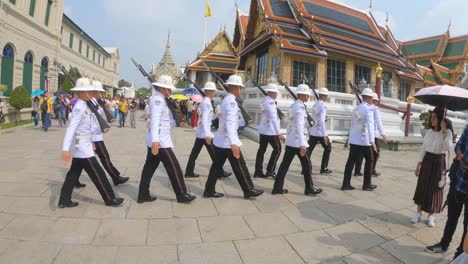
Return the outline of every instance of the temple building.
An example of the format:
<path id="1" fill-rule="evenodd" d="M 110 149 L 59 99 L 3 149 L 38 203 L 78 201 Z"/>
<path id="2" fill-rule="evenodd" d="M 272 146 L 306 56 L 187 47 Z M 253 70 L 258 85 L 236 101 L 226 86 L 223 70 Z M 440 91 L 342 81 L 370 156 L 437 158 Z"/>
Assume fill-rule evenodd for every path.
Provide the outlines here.
<path id="1" fill-rule="evenodd" d="M 402 51 L 406 56 L 417 63 L 419 70 L 423 76 L 426 85 L 448 84 L 468 88 L 468 35 L 455 37 L 451 37 L 450 32 L 450 28 L 444 34 L 413 40 L 402 42 Z"/>
<path id="2" fill-rule="evenodd" d="M 225 80 L 231 75 L 235 73 L 239 63 L 237 48 L 236 48 L 225 30 L 221 30 L 215 37 L 195 59 L 194 61 L 190 63 L 185 70 L 188 77 L 200 86 L 203 86 L 205 82 L 214 80 L 203 64 L 204 62 L 216 73 L 224 80 Z"/>
<path id="3" fill-rule="evenodd" d="M 296 86 L 305 81 L 304 75 L 314 88 L 326 87 L 331 91 L 346 93 L 351 93 L 348 80 L 362 88 L 373 85 L 376 78 L 376 68 L 380 62 L 383 69 L 383 96 L 397 98 L 403 101 L 418 88 L 425 87 L 424 78 L 415 62 L 407 58 L 388 26 L 378 25 L 370 9 L 365 11 L 358 10 L 335 2 L 323 0 L 251 0 L 250 11 L 248 17 L 243 12 L 237 12 L 233 43 L 239 51 L 240 59 L 239 68 L 263 86 L 273 71 L 289 85 Z"/>
<path id="4" fill-rule="evenodd" d="M 169 31 L 165 51 L 161 60 L 158 65 L 152 65 L 151 73 L 154 79 L 156 80 L 162 75 L 168 75 L 174 78 L 178 77 L 180 74 L 180 68 L 176 65 L 172 56 L 171 50 L 170 37 L 170 33 Z"/>

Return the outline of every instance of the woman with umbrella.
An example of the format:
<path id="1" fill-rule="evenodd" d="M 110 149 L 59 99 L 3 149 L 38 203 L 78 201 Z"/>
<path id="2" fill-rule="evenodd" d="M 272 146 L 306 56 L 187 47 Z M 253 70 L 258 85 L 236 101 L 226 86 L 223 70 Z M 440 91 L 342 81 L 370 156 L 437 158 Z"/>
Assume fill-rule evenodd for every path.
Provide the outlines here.
<path id="1" fill-rule="evenodd" d="M 417 206 L 417 213 L 411 220 L 412 223 L 417 223 L 421 221 L 422 211 L 428 213 L 427 225 L 434 228 L 435 224 L 433 213 L 441 213 L 443 201 L 443 187 L 439 188 L 438 184 L 446 168 L 445 157 L 444 151 L 449 151 L 452 144 L 452 134 L 451 130 L 447 129 L 447 123 L 445 120 L 445 109 L 437 107 L 430 112 L 431 118 L 430 117 L 431 128 L 424 137 L 423 144 L 418 163 L 416 167 L 415 174 L 418 180 L 413 200 Z"/>

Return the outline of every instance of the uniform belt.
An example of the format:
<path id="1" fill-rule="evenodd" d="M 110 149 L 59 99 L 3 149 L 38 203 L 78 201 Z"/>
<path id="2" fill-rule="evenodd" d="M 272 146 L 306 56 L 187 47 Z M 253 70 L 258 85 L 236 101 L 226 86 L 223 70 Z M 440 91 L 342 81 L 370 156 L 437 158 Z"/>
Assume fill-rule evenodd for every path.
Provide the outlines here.
<path id="1" fill-rule="evenodd" d="M 74 137 L 79 140 L 84 140 L 91 139 L 92 137 L 92 135 L 91 134 L 88 134 L 84 135 L 78 135 Z"/>

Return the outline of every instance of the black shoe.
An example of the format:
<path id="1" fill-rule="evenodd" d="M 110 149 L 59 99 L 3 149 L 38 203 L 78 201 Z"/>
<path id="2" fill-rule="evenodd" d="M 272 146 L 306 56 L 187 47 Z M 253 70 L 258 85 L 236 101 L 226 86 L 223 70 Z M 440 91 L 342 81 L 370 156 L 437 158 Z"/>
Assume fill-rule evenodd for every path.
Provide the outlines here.
<path id="1" fill-rule="evenodd" d="M 354 172 L 354 176 L 358 177 L 359 176 L 363 176 L 363 174 L 359 172 L 355 173 Z"/>
<path id="2" fill-rule="evenodd" d="M 276 177 L 276 173 L 272 172 L 268 172 L 265 176 L 267 178 L 271 178 L 275 179 Z"/>
<path id="3" fill-rule="evenodd" d="M 138 198 L 137 203 L 141 203 L 139 204 L 146 202 L 151 202 L 156 200 L 158 198 L 155 196 L 148 195 L 150 196 L 143 198 Z"/>
<path id="4" fill-rule="evenodd" d="M 225 178 L 229 177 L 233 174 L 230 172 L 228 172 L 224 171 L 223 174 L 223 176 L 221 177 Z"/>
<path id="5" fill-rule="evenodd" d="M 190 174 L 186 174 L 185 177 L 186 178 L 197 178 L 201 175 L 194 173 Z"/>
<path id="6" fill-rule="evenodd" d="M 372 174 L 372 176 L 377 177 L 381 175 L 382 174 L 374 171 Z"/>
<path id="7" fill-rule="evenodd" d="M 263 190 L 253 189 L 247 192 L 244 192 L 244 198 L 247 199 L 254 197 L 256 197 L 261 195 L 265 192 Z"/>
<path id="8" fill-rule="evenodd" d="M 224 194 L 216 192 L 210 193 L 204 192 L 203 197 L 206 198 L 220 198 L 224 196 Z"/>
<path id="9" fill-rule="evenodd" d="M 77 188 L 82 188 L 86 187 L 86 184 L 84 184 L 79 182 L 77 183 L 76 183 L 74 187 Z"/>
<path id="10" fill-rule="evenodd" d="M 70 208 L 78 206 L 80 204 L 77 202 L 70 201 L 68 202 L 59 202 L 58 206 L 61 208 Z"/>
<path id="11" fill-rule="evenodd" d="M 122 184 L 128 181 L 129 179 L 129 177 L 125 177 L 119 176 L 115 179 L 113 179 L 113 182 L 115 186 L 120 185 L 118 184 Z"/>
<path id="12" fill-rule="evenodd" d="M 105 201 L 105 205 L 107 206 L 116 207 L 123 203 L 124 199 L 125 198 L 114 198 L 114 199 L 107 201 Z"/>
<path id="13" fill-rule="evenodd" d="M 320 188 L 318 188 L 314 186 L 312 186 L 311 189 L 305 190 L 304 194 L 307 196 L 320 194 L 323 190 Z"/>
<path id="14" fill-rule="evenodd" d="M 287 189 L 283 189 L 281 190 L 272 190 L 272 195 L 284 194 L 288 193 L 288 190 Z"/>
<path id="15" fill-rule="evenodd" d="M 267 176 L 265 174 L 261 173 L 255 173 L 254 176 L 254 178 L 267 178 Z"/>
<path id="16" fill-rule="evenodd" d="M 182 195 L 175 197 L 177 198 L 177 202 L 180 203 L 189 203 L 197 198 L 196 197 L 196 196 L 188 194 L 189 193 L 186 193 Z"/>
<path id="17" fill-rule="evenodd" d="M 354 187 L 350 185 L 344 185 L 346 186 L 342 186 L 341 190 L 344 191 L 351 190 L 355 190 L 355 187 Z"/>
<path id="18" fill-rule="evenodd" d="M 447 248 L 443 248 L 441 245 L 441 243 L 438 243 L 432 246 L 429 246 L 425 248 L 425 251 L 431 253 L 445 253 L 447 250 Z"/>
<path id="19" fill-rule="evenodd" d="M 325 169 L 320 171 L 320 174 L 328 174 L 332 173 L 332 170 L 331 170 L 327 168 Z"/>
<path id="20" fill-rule="evenodd" d="M 363 190 L 368 191 L 373 191 L 376 187 L 377 189 L 377 186 L 372 184 L 370 185 L 363 186 Z"/>

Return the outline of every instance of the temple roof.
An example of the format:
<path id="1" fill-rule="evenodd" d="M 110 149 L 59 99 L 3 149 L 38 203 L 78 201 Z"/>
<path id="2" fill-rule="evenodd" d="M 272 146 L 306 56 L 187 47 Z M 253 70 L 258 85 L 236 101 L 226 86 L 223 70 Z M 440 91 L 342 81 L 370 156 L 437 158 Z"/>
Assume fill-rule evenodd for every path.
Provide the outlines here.
<path id="1" fill-rule="evenodd" d="M 441 60 L 442 61 L 463 60 L 468 58 L 468 35 L 464 35 L 464 36 L 455 37 L 449 39 Z"/>
<path id="2" fill-rule="evenodd" d="M 280 49 L 287 52 L 296 53 L 312 56 L 327 57 L 329 51 L 345 54 L 378 62 L 394 67 L 407 69 L 408 64 L 405 58 L 398 49 L 398 44 L 388 28 L 379 27 L 371 13 L 362 11 L 334 2 L 323 0 L 252 0 L 250 18 L 246 35 L 246 45 L 240 55 L 244 55 L 255 48 L 251 46 L 256 42 L 254 32 L 258 20 L 266 24 L 265 32 L 274 36 L 277 42 L 281 44 Z M 414 64 L 409 65 L 415 71 Z"/>
<path id="3" fill-rule="evenodd" d="M 169 31 L 165 50 L 164 54 L 159 64 L 161 66 L 166 64 L 171 65 L 175 65 L 175 63 L 172 56 L 171 52 L 170 37 L 170 33 Z"/>
<path id="4" fill-rule="evenodd" d="M 202 62 L 204 61 L 211 68 L 216 72 L 234 73 L 236 71 L 239 61 L 236 46 L 235 48 L 231 40 L 225 31 L 221 31 L 206 47 L 188 67 L 189 70 L 202 71 L 206 71 L 206 70 Z"/>
<path id="5" fill-rule="evenodd" d="M 402 42 L 402 49 L 404 54 L 411 59 L 421 59 L 439 58 L 443 55 L 447 42 L 448 38 L 448 34 L 441 34 L 443 35 L 434 36 L 425 38 Z"/>
<path id="6" fill-rule="evenodd" d="M 245 34 L 247 30 L 247 26 L 248 24 L 249 18 L 248 14 L 247 14 L 242 11 L 236 6 L 236 20 L 233 38 L 233 44 L 235 47 L 239 49 L 243 47 L 244 42 L 245 38 Z"/>

